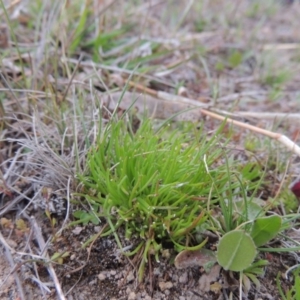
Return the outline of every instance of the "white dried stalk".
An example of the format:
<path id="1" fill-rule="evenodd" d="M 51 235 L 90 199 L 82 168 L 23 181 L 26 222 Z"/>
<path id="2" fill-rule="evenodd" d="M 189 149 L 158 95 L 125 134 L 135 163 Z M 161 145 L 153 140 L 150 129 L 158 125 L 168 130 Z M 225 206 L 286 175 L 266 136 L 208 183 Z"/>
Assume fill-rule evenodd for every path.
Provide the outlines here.
<path id="1" fill-rule="evenodd" d="M 34 231 L 36 240 L 37 240 L 41 252 L 44 252 L 44 257 L 49 260 L 49 256 L 45 248 L 46 244 L 43 238 L 40 227 L 38 225 L 34 217 L 31 217 L 31 221 L 32 227 Z M 57 293 L 59 299 L 62 300 L 66 300 L 66 299 L 61 288 L 61 286 L 58 279 L 54 269 L 51 263 L 50 262 L 47 266 L 48 271 L 54 283 Z"/>
<path id="2" fill-rule="evenodd" d="M 284 145 L 290 150 L 299 156 L 300 156 L 300 147 L 284 135 L 266 130 L 255 126 L 238 121 L 234 120 L 233 119 L 224 117 L 212 112 L 202 109 L 201 108 L 202 113 L 215 119 L 218 119 L 238 126 L 242 128 L 248 129 L 255 132 L 259 133 L 272 138 L 280 142 Z"/>

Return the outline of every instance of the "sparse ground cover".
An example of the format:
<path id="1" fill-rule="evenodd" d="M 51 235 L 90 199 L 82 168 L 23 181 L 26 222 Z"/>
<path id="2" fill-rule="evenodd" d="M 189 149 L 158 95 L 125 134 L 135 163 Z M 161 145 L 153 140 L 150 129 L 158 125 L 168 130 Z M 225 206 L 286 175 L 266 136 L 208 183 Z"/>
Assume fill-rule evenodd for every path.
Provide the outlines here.
<path id="1" fill-rule="evenodd" d="M 300 39 L 298 27 L 300 2 L 278 1 L 69 1 L 12 1 L 1 0 L 0 51 L 1 58 L 0 81 L 0 176 L 0 224 L 1 260 L 0 299 L 300 299 L 299 242 L 299 166 L 299 143 L 300 103 L 299 80 Z"/>

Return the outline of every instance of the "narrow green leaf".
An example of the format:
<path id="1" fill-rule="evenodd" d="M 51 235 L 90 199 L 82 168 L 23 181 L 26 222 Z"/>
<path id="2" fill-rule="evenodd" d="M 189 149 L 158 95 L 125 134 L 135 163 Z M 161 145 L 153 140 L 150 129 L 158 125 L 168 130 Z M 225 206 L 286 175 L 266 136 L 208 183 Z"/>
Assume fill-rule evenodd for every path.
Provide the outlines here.
<path id="1" fill-rule="evenodd" d="M 76 49 L 80 43 L 82 38 L 87 20 L 89 12 L 89 10 L 85 6 L 83 10 L 82 12 L 77 26 L 75 30 L 74 36 L 75 36 L 70 46 L 70 52 L 73 53 Z"/>
<path id="2" fill-rule="evenodd" d="M 295 289 L 295 299 L 300 299 L 300 277 L 298 276 L 296 276 L 295 281 L 295 285 L 294 283 Z"/>

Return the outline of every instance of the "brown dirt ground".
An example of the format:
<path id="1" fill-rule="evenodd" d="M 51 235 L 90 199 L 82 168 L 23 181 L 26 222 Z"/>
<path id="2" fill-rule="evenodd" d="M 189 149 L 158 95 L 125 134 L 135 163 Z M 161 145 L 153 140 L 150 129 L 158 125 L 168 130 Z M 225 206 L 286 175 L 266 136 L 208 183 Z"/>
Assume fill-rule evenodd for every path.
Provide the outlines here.
<path id="1" fill-rule="evenodd" d="M 213 300 L 238 299 L 238 277 L 215 266 L 208 275 L 202 268 L 197 267 L 181 270 L 174 268 L 173 261 L 176 254 L 171 247 L 159 263 L 152 258 L 147 267 L 144 283 L 137 283 L 137 264 L 134 259 L 121 255 L 113 237 L 102 237 L 95 240 L 90 249 L 82 249 L 82 243 L 101 230 L 105 223 L 98 226 L 90 225 L 66 228 L 53 241 L 52 238 L 64 223 L 66 198 L 65 188 L 67 184 L 63 168 L 51 174 L 50 162 L 46 167 L 28 168 L 27 160 L 19 157 L 20 167 L 14 169 L 11 181 L 15 184 L 13 192 L 3 185 L 0 191 L 1 199 L 0 212 L 4 212 L 10 203 L 16 203 L 5 212 L 1 214 L 1 231 L 0 280 L 0 299 L 59 299 L 47 264 L 40 261 L 42 247 L 39 242 L 51 240 L 45 249 L 49 256 L 57 252 L 68 251 L 70 255 L 63 259 L 63 264 L 52 264 L 65 297 L 69 300 L 116 299 L 166 299 L 191 300 L 202 299 Z M 300 38 L 297 21 L 300 15 L 300 6 L 296 2 L 290 5 L 283 4 L 273 16 L 264 18 L 255 16 L 244 18 L 241 32 L 234 25 L 235 19 L 242 18 L 250 2 L 242 1 L 232 13 L 232 24 L 227 31 L 222 29 L 220 19 L 214 24 L 214 16 L 227 5 L 218 0 L 209 5 L 204 1 L 209 8 L 206 22 L 210 22 L 209 32 L 214 31 L 205 41 L 208 48 L 207 67 L 212 69 L 210 76 L 213 83 L 217 83 L 221 87 L 219 108 L 234 112 L 295 112 L 299 110 L 298 92 L 300 79 L 298 69 L 297 52 L 287 51 L 276 55 L 276 71 L 287 64 L 294 67 L 292 77 L 283 87 L 281 100 L 272 102 L 266 94 L 269 90 L 265 83 L 261 83 L 255 70 L 261 66 L 255 55 L 249 57 L 239 70 L 227 68 L 223 73 L 213 69 L 217 58 L 226 56 L 230 47 L 241 49 L 248 47 L 246 42 L 254 32 L 247 30 L 263 20 L 252 45 L 255 53 L 264 45 L 275 43 L 279 47 L 284 44 L 299 44 Z M 268 254 L 261 257 L 270 261 L 264 275 L 260 277 L 260 291 L 253 286 L 243 299 L 281 299 L 275 282 L 279 271 L 284 274 L 287 268 L 298 263 L 296 256 L 284 254 Z M 1 163 L 13 158 L 21 147 L 19 142 L 27 138 L 26 146 L 32 145 L 34 128 L 31 124 L 21 122 L 22 118 L 21 114 L 16 117 L 14 113 L 14 107 L 7 104 L 6 110 L 10 124 L 9 130 L 2 132 L 0 159 Z M 194 66 L 201 63 L 197 60 L 178 67 L 175 73 L 167 76 L 163 79 L 170 82 L 184 81 L 187 89 L 183 95 L 197 100 L 204 104 L 211 94 L 205 71 L 198 72 Z M 294 121 L 285 123 L 247 117 L 246 121 L 262 127 L 273 128 L 299 142 L 299 123 Z M 54 182 L 49 192 L 43 190 L 44 186 L 27 180 L 31 175 L 43 179 L 49 178 Z M 159 3 L 147 12 L 154 20 L 159 19 L 161 8 L 164 13 L 168 10 L 165 3 Z M 143 83 L 156 90 L 161 89 L 168 92 L 174 92 L 174 85 L 167 86 L 162 83 L 149 82 L 145 79 Z M 60 166 L 61 162 L 44 148 L 42 142 L 36 146 L 37 156 L 44 151 L 42 158 L 48 157 Z M 44 212 L 50 205 L 57 206 L 53 215 L 58 223 L 52 227 Z M 267 195 L 275 195 L 280 183 L 276 173 L 273 185 L 267 190 Z M 292 286 L 292 279 L 282 276 L 280 278 L 282 288 L 286 290 Z M 177 54 L 170 57 L 157 60 L 153 63 L 159 65 L 175 61 Z M 236 132 L 234 147 L 250 134 Z M 0 47 L 7 47 L 8 43 L 4 28 L 0 35 Z M 206 125 L 208 130 L 214 130 L 219 123 L 209 119 Z M 152 34 L 161 34 L 161 24 L 154 22 Z M 42 239 L 36 237 L 38 229 L 33 227 L 32 216 L 42 231 Z M 186 21 L 182 25 L 188 33 L 193 31 L 191 22 Z M 292 159 L 294 173 L 299 170 L 299 158 Z M 61 154 L 62 161 L 72 153 L 71 147 Z M 82 67 L 80 75 L 86 76 L 92 69 Z M 138 241 L 127 241 L 121 236 L 123 245 L 132 245 Z M 16 224 L 15 220 L 21 211 L 23 223 Z M 242 96 L 243 92 L 251 90 L 255 96 Z M 191 11 L 191 20 L 197 19 L 197 11 Z M 23 296 L 15 283 L 19 280 L 22 286 Z M 163 106 L 158 113 L 163 114 L 170 108 Z M 184 56 L 187 52 L 185 48 L 177 50 Z M 215 244 L 211 243 L 207 247 L 215 250 Z M 197 114 L 186 118 L 200 118 Z M 29 202 L 39 197 L 39 202 Z M 15 201 L 22 194 L 21 200 Z M 101 91 L 102 86 L 96 86 Z M 41 130 L 47 128 L 42 125 Z M 30 207 L 23 210 L 30 203 Z"/>

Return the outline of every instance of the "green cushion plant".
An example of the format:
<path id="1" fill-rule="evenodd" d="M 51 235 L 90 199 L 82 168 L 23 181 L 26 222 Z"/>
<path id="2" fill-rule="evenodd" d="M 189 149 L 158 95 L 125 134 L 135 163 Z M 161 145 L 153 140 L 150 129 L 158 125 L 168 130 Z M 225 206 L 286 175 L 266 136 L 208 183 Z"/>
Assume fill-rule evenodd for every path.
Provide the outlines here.
<path id="1" fill-rule="evenodd" d="M 106 126 L 100 129 L 98 138 L 89 151 L 85 174 L 78 175 L 83 185 L 82 195 L 88 202 L 91 208 L 89 212 L 78 210 L 73 215 L 83 223 L 99 223 L 100 217 L 104 217 L 108 225 L 107 230 L 103 235 L 113 234 L 120 249 L 124 249 L 120 239 L 121 227 L 125 239 L 136 242 L 131 253 L 123 252 L 127 255 L 137 255 L 140 259 L 138 277 L 141 282 L 146 264 L 153 254 L 158 262 L 159 256 L 163 249 L 163 242 L 172 243 L 177 252 L 184 250 L 196 250 L 202 248 L 207 241 L 203 236 L 203 228 L 215 232 L 220 238 L 216 255 L 217 261 L 224 269 L 239 272 L 246 282 L 250 279 L 257 284 L 256 275 L 261 274 L 266 262 L 261 260 L 255 262 L 259 251 L 270 251 L 260 247 L 276 237 L 283 229 L 281 216 L 266 216 L 266 209 L 254 195 L 262 183 L 263 173 L 254 163 L 247 163 L 243 166 L 231 156 L 225 146 L 221 147 L 220 134 L 222 127 L 211 136 L 206 136 L 193 124 L 178 124 L 176 130 L 170 128 L 170 123 L 166 122 L 155 130 L 152 120 L 143 120 L 135 133 L 128 118 L 117 119 L 113 116 Z"/>
<path id="2" fill-rule="evenodd" d="M 150 253 L 155 255 L 158 261 L 163 241 L 171 241 L 178 252 L 184 249 L 199 249 L 205 244 L 206 239 L 199 244 L 193 239 L 196 228 L 206 221 L 214 204 L 220 203 L 220 197 L 225 197 L 230 188 L 230 196 L 234 198 L 242 182 L 228 172 L 228 168 L 224 161 L 227 155 L 225 148 L 219 146 L 218 132 L 209 138 L 204 136 L 201 130 L 197 130 L 194 124 L 185 125 L 179 130 L 170 130 L 169 124 L 165 123 L 155 131 L 150 120 L 143 121 L 135 134 L 129 124 L 124 119 L 118 120 L 112 119 L 100 133 L 95 145 L 91 148 L 87 161 L 87 172 L 80 179 L 84 186 L 84 196 L 89 202 L 92 208 L 91 214 L 94 221 L 95 217 L 105 217 L 110 227 L 109 233 L 114 234 L 120 247 L 122 246 L 116 230 L 120 227 L 125 228 L 125 238 L 139 237 L 141 241 L 136 247 L 131 254 L 143 252 L 139 273 L 140 280 Z"/>

